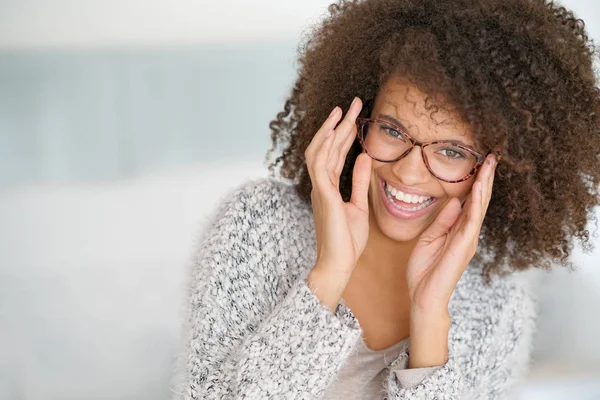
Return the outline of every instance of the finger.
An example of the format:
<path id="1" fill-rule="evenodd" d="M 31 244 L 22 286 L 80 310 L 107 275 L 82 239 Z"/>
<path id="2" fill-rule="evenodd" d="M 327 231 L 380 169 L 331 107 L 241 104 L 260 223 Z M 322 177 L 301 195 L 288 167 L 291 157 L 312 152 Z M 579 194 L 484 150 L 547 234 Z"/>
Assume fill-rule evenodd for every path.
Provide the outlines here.
<path id="1" fill-rule="evenodd" d="M 460 213 L 460 201 L 456 198 L 451 198 L 438 215 L 434 221 L 420 236 L 419 241 L 430 243 L 438 238 L 446 235 L 446 234 L 457 220 Z"/>
<path id="2" fill-rule="evenodd" d="M 341 109 L 336 106 L 331 112 L 328 118 L 324 122 L 320 128 L 315 134 L 304 153 L 306 163 L 309 175 L 313 175 L 314 166 L 313 165 L 319 154 L 319 149 L 321 149 L 330 132 L 334 129 L 337 122 L 341 116 Z"/>
<path id="3" fill-rule="evenodd" d="M 339 167 L 341 159 L 345 159 L 348 149 L 345 149 L 345 145 L 349 138 L 351 138 L 356 135 L 356 124 L 355 122 L 362 109 L 362 101 L 357 97 L 355 97 L 348 110 L 344 118 L 336 128 L 336 140 L 334 143 L 330 164 L 331 168 L 337 173 L 341 173 L 341 169 Z"/>
<path id="4" fill-rule="evenodd" d="M 327 167 L 330 151 L 334 141 L 335 135 L 335 131 L 332 129 L 326 134 L 321 146 L 316 154 L 316 156 L 312 164 L 312 173 L 319 188 L 319 190 L 327 189 L 327 188 L 331 182 L 330 175 Z"/>
<path id="5" fill-rule="evenodd" d="M 319 129 L 315 134 L 309 145 L 305 151 L 305 156 L 309 157 L 314 156 L 315 151 L 320 148 L 326 138 L 327 133 L 335 127 L 341 117 L 341 110 L 337 105 L 331 112 L 327 119 L 323 123 Z"/>
<path id="6" fill-rule="evenodd" d="M 475 243 L 477 242 L 479 229 L 481 222 L 479 210 L 480 206 L 481 190 L 479 187 L 479 182 L 476 181 L 472 188 L 470 198 L 465 204 L 458 221 L 454 224 L 456 230 L 454 234 L 450 235 L 450 241 L 447 247 L 445 262 L 440 263 L 433 273 L 438 276 L 439 282 L 448 282 L 451 293 L 464 271 L 465 265 L 464 268 L 456 268 L 462 264 L 460 260 L 471 259 L 476 248 Z"/>
<path id="7" fill-rule="evenodd" d="M 462 203 L 459 216 L 453 227 L 450 229 L 454 232 L 461 230 L 464 226 L 467 220 L 472 201 L 472 192 L 471 194 L 472 188 L 467 195 L 465 201 Z"/>
<path id="8" fill-rule="evenodd" d="M 482 186 L 480 180 L 476 180 L 457 220 L 452 227 L 455 233 L 450 235 L 450 241 L 447 248 L 447 253 L 446 262 L 442 262 L 433 272 L 435 275 L 439 275 L 439 282 L 448 282 L 452 292 L 466 267 L 457 269 L 457 265 L 462 265 L 455 260 L 471 259 L 475 251 L 482 222 L 481 213 Z M 441 214 L 446 210 L 442 210 Z"/>
<path id="9" fill-rule="evenodd" d="M 372 165 L 371 157 L 365 153 L 360 153 L 356 159 L 353 171 L 352 186 L 352 190 L 350 202 L 368 214 L 368 192 L 371 174 L 371 163 Z"/>
<path id="10" fill-rule="evenodd" d="M 342 144 L 340 148 L 340 153 L 339 153 L 335 170 L 338 175 L 342 172 L 348 153 L 352 145 L 356 141 L 358 132 L 356 123 L 355 123 L 346 138 Z"/>
<path id="11" fill-rule="evenodd" d="M 352 128 L 355 124 L 356 120 L 362 109 L 362 103 L 361 98 L 355 97 L 348 110 L 345 116 L 336 128 L 336 131 L 341 132 L 348 134 Z"/>
<path id="12" fill-rule="evenodd" d="M 477 180 L 473 186 L 471 192 L 471 197 L 472 197 L 466 218 L 467 218 L 462 234 L 464 237 L 473 241 L 477 241 L 479 233 L 483 221 L 483 217 L 482 208 L 483 210 L 482 198 L 483 186 L 481 181 Z"/>
<path id="13" fill-rule="evenodd" d="M 344 117 L 340 123 L 336 128 L 338 134 L 338 138 L 335 143 L 335 145 L 339 145 L 345 141 L 347 132 L 349 127 L 353 124 L 352 120 L 356 118 L 359 114 L 362 108 L 362 104 L 361 100 L 357 97 L 355 97 L 349 107 Z"/>
<path id="14" fill-rule="evenodd" d="M 475 182 L 472 187 L 472 191 L 476 189 L 478 184 L 481 184 L 482 190 L 480 200 L 481 217 L 482 223 L 485 216 L 491 195 L 491 189 L 493 182 L 495 166 L 494 163 L 494 158 L 493 154 L 489 154 L 486 158 L 481 169 L 478 172 Z"/>
<path id="15" fill-rule="evenodd" d="M 490 161 L 491 163 L 489 167 L 489 174 L 487 180 L 484 185 L 484 191 L 482 197 L 482 201 L 484 202 L 483 207 L 483 218 L 484 218 L 488 208 L 491 198 L 493 190 L 493 186 L 495 175 L 496 168 L 497 164 L 497 161 L 495 157 L 491 155 L 490 157 L 491 159 Z"/>
<path id="16" fill-rule="evenodd" d="M 337 106 L 336 106 L 315 134 L 309 145 L 306 150 L 307 153 L 315 153 L 316 149 L 320 148 L 326 138 L 326 136 L 330 130 L 334 129 L 342 115 L 341 109 Z"/>
<path id="17" fill-rule="evenodd" d="M 467 200 L 463 208 L 467 223 L 473 217 L 472 213 L 480 212 L 480 219 L 477 236 L 479 235 L 479 231 L 483 222 L 491 197 L 491 192 L 493 184 L 495 168 L 495 159 L 492 153 L 486 157 L 486 158 L 481 169 L 479 170 Z M 481 184 L 481 192 L 479 198 L 479 211 L 475 210 L 472 204 L 475 200 L 473 199 L 478 195 L 475 192 L 479 184 Z M 465 222 L 461 219 L 461 223 Z"/>

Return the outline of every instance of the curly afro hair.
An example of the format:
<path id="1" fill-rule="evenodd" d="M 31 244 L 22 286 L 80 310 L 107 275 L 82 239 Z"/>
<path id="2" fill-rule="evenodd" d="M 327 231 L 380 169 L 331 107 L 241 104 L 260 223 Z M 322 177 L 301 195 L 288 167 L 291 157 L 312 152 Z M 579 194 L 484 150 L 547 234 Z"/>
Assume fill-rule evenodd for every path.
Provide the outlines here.
<path id="1" fill-rule="evenodd" d="M 487 150 L 502 145 L 502 159 L 497 167 L 493 194 L 481 231 L 480 247 L 475 258 L 481 262 L 487 283 L 491 275 L 536 267 L 548 270 L 554 265 L 574 267 L 568 259 L 573 247 L 572 238 L 577 237 L 586 252 L 593 248 L 587 226 L 591 219 L 597 224 L 593 209 L 599 204 L 600 158 L 600 91 L 594 69 L 598 51 L 586 34 L 584 22 L 562 6 L 543 0 L 365 0 L 339 2 L 330 6 L 328 15 L 320 25 L 311 30 L 299 48 L 299 74 L 284 108 L 270 124 L 273 146 L 267 153 L 267 160 L 278 147 L 282 153 L 268 166 L 271 173 L 292 181 L 300 198 L 310 203 L 311 183 L 304 157 L 304 151 L 329 113 L 336 105 L 347 107 L 355 96 L 372 100 L 385 80 L 393 74 L 407 79 L 431 99 L 443 99 L 472 128 L 475 140 Z M 357 140 L 348 153 L 340 180 L 340 193 L 345 202 L 351 198 L 353 164 L 362 150 Z"/>

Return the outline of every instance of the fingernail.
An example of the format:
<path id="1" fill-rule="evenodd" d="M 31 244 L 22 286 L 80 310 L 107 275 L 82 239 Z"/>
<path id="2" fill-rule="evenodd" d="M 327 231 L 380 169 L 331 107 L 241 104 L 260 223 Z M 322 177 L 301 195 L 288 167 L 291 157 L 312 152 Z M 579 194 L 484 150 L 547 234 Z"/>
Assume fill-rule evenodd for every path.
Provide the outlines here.
<path id="1" fill-rule="evenodd" d="M 331 112 L 328 118 L 332 117 L 336 112 L 337 110 L 337 105 Z"/>
<path id="2" fill-rule="evenodd" d="M 359 98 L 355 97 L 354 98 L 351 104 L 351 107 L 355 105 L 357 103 L 358 99 Z"/>

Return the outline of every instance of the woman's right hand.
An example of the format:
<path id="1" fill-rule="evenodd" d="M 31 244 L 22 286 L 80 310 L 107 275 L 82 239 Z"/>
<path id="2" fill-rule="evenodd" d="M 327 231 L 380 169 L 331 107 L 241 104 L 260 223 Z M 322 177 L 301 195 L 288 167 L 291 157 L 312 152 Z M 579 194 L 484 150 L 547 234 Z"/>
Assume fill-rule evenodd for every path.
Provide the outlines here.
<path id="1" fill-rule="evenodd" d="M 351 200 L 344 203 L 339 190 L 339 182 L 347 154 L 357 135 L 356 120 L 362 108 L 362 103 L 359 98 L 355 98 L 343 120 L 338 124 L 342 115 L 341 109 L 336 107 L 317 132 L 304 153 L 308 170 L 312 184 L 311 199 L 316 232 L 317 250 L 317 263 L 313 270 L 318 270 L 330 279 L 349 279 L 356 264 L 367 243 L 369 227 L 368 191 L 371 172 L 371 158 L 364 152 L 357 157 L 353 171 Z"/>

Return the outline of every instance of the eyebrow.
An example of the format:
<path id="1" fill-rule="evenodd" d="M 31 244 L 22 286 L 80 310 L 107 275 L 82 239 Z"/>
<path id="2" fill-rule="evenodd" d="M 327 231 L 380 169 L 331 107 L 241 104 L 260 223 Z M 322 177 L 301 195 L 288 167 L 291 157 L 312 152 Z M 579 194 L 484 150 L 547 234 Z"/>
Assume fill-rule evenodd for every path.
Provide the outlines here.
<path id="1" fill-rule="evenodd" d="M 391 116 L 384 114 L 377 114 L 379 115 L 375 118 L 385 120 L 395 125 L 400 128 L 405 132 L 412 136 L 413 136 L 407 128 L 398 120 Z M 464 143 L 463 141 L 455 139 L 446 139 L 474 149 L 474 144 L 472 144 Z"/>

